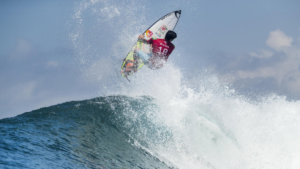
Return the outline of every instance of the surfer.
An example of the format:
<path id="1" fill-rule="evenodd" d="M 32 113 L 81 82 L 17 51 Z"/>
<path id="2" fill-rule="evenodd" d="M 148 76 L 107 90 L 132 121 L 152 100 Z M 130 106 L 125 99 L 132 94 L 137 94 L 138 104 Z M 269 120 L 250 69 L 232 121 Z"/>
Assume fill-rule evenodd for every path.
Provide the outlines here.
<path id="1" fill-rule="evenodd" d="M 177 24 L 181 14 L 181 10 L 178 10 L 165 15 L 158 20 L 147 29 L 144 34 L 139 36 L 138 40 L 127 55 L 123 60 L 121 68 L 121 75 L 129 81 L 128 77 L 135 73 L 139 70 L 146 64 L 150 69 L 157 69 L 161 68 L 168 59 L 170 54 L 172 53 L 175 47 L 172 43 L 173 40 L 177 38 L 177 34 L 173 31 Z M 156 39 L 161 38 L 163 39 Z"/>
<path id="2" fill-rule="evenodd" d="M 162 67 L 165 62 L 167 62 L 167 60 L 170 54 L 171 54 L 175 47 L 175 45 L 171 43 L 177 36 L 177 35 L 174 31 L 170 30 L 166 33 L 165 39 L 153 38 L 152 38 L 148 40 L 144 39 L 144 35 L 139 35 L 139 40 L 141 40 L 145 43 L 150 44 L 152 48 L 152 53 L 147 53 L 141 50 L 136 50 L 136 54 L 139 58 L 143 60 L 144 64 L 148 66 L 149 68 L 153 69 L 157 69 Z"/>

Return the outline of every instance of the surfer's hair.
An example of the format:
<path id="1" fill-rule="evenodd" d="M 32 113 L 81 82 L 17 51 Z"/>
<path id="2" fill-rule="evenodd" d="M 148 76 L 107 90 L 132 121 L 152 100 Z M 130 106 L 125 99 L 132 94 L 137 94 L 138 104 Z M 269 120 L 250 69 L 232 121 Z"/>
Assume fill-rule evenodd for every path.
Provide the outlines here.
<path id="1" fill-rule="evenodd" d="M 172 40 L 174 39 L 178 36 L 177 35 L 174 31 L 170 30 L 166 33 L 165 40 L 170 41 L 168 40 Z"/>

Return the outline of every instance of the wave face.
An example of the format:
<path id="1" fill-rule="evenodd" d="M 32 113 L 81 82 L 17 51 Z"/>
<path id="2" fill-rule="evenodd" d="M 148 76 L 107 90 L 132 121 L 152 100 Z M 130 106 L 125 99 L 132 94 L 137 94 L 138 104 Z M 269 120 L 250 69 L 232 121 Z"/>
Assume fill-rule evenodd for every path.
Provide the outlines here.
<path id="1" fill-rule="evenodd" d="M 147 151 L 147 143 L 142 144 L 144 140 L 138 137 L 144 131 L 146 136 L 151 135 L 158 138 L 168 134 L 167 132 L 154 130 L 157 126 L 151 123 L 151 118 L 156 118 L 150 114 L 146 114 L 147 110 L 156 109 L 156 106 L 152 105 L 150 98 L 144 97 L 138 99 L 134 99 L 122 96 L 115 96 L 111 97 L 102 97 L 86 101 L 70 102 L 37 110 L 23 114 L 13 118 L 0 120 L 0 131 L 1 135 L 0 144 L 0 165 L 10 168 L 86 168 L 168 168 L 168 166 Z M 138 140 L 142 145 L 136 144 Z M 145 131 L 142 127 L 148 127 Z M 141 130 L 136 133 L 135 130 Z M 153 140 L 159 142 L 162 140 Z M 136 112 L 138 112 L 138 118 Z"/>

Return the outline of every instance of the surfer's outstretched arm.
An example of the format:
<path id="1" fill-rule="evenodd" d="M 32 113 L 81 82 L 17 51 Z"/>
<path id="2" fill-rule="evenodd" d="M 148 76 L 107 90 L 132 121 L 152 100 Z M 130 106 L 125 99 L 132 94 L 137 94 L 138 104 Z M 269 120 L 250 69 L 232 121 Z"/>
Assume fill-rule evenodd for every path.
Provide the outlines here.
<path id="1" fill-rule="evenodd" d="M 144 38 L 144 33 L 143 35 L 139 35 L 138 39 L 142 41 L 143 43 L 147 43 L 149 42 L 145 39 Z"/>

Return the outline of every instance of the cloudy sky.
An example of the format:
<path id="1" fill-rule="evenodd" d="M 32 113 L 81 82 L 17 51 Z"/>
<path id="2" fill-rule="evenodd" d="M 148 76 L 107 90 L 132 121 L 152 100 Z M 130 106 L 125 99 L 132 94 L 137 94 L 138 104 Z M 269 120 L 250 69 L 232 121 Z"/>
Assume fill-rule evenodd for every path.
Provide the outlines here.
<path id="1" fill-rule="evenodd" d="M 242 93 L 253 92 L 257 94 L 267 94 L 274 93 L 287 96 L 288 99 L 300 99 L 300 24 L 299 20 L 300 12 L 300 0 L 256 0 L 244 2 L 236 0 L 220 1 L 222 0 L 160 1 L 133 0 L 125 1 L 92 0 L 80 1 L 54 1 L 32 0 L 30 1 L 0 1 L 0 81 L 0 118 L 10 117 L 39 108 L 68 101 L 87 99 L 107 94 L 107 86 L 114 91 L 114 86 L 119 80 L 113 72 L 118 70 L 121 65 L 117 65 L 134 43 L 135 37 L 159 18 L 169 12 L 180 9 L 182 10 L 182 16 L 175 30 L 178 34 L 178 38 L 174 42 L 176 49 L 169 61 L 189 76 L 193 76 L 195 72 L 208 69 L 217 74 L 221 81 L 231 84 L 233 88 Z"/>

